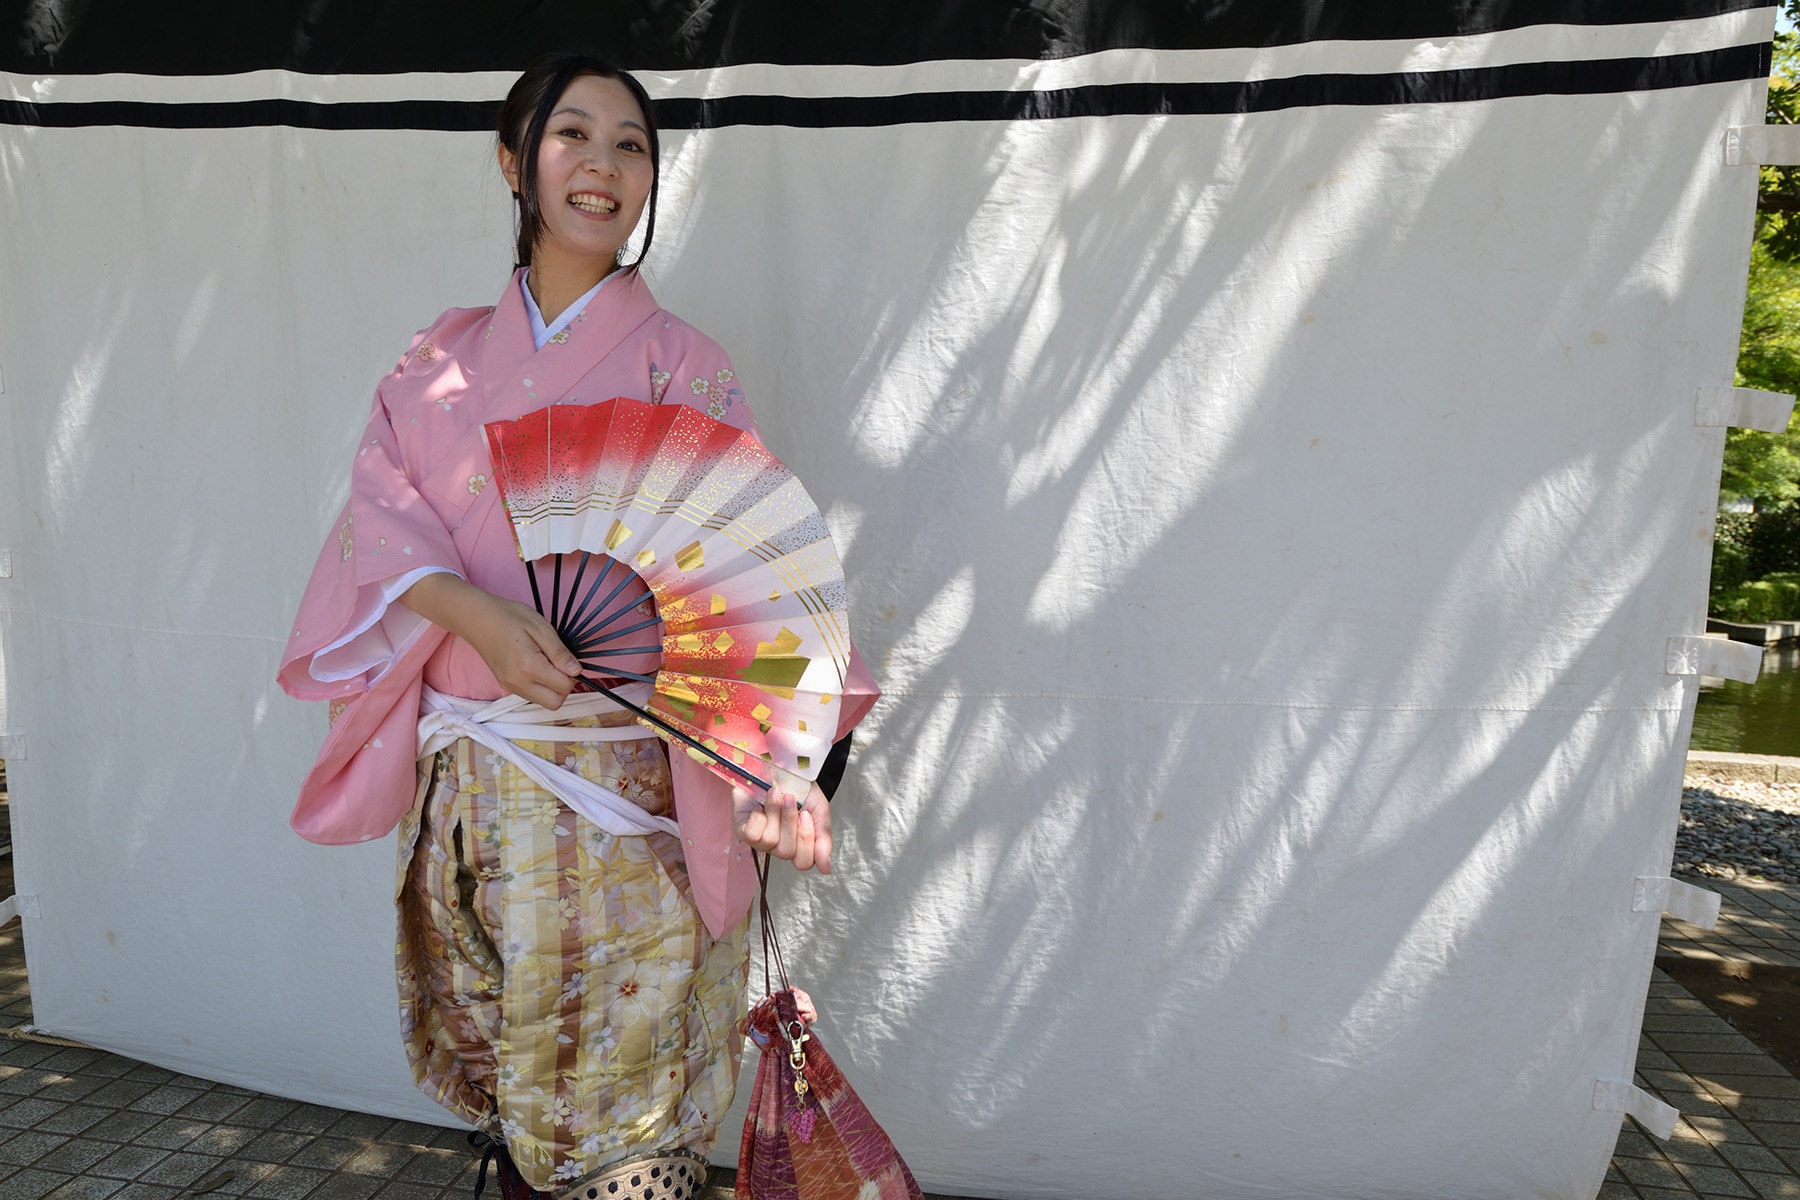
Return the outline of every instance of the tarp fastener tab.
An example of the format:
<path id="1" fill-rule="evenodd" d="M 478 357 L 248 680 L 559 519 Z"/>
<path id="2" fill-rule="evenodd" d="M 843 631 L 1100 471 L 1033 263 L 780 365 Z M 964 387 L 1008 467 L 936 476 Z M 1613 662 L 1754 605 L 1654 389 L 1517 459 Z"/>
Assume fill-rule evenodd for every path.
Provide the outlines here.
<path id="1" fill-rule="evenodd" d="M 1665 673 L 1676 675 L 1694 675 L 1719 677 L 1753 685 L 1759 674 L 1763 651 L 1761 647 L 1733 641 L 1722 637 L 1687 636 L 1668 638 L 1666 645 Z"/>
<path id="2" fill-rule="evenodd" d="M 1800 125 L 1765 125 L 1728 126 L 1724 141 L 1725 163 L 1731 166 L 1800 165 Z"/>
<path id="3" fill-rule="evenodd" d="M 1716 926 L 1720 911 L 1721 898 L 1718 893 L 1666 876 L 1639 876 L 1635 879 L 1632 908 L 1634 912 L 1664 913 L 1698 927 L 1710 930 Z"/>
<path id="4" fill-rule="evenodd" d="M 1695 422 L 1700 427 L 1734 426 L 1772 433 L 1786 432 L 1795 404 L 1795 396 L 1750 388 L 1715 386 L 1698 388 Z"/>
<path id="5" fill-rule="evenodd" d="M 1600 1079 L 1595 1084 L 1593 1106 L 1596 1110 L 1606 1112 L 1621 1112 L 1634 1118 L 1648 1131 L 1660 1139 L 1666 1140 L 1672 1136 L 1680 1114 L 1678 1110 L 1627 1081 Z"/>

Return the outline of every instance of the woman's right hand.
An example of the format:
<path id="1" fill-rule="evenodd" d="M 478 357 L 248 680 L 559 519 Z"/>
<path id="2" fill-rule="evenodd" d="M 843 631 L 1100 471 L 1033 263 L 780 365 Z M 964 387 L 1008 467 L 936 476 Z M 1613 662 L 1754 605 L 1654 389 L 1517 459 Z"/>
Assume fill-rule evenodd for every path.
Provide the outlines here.
<path id="1" fill-rule="evenodd" d="M 399 602 L 468 643 L 477 652 L 504 689 L 546 709 L 557 710 L 570 693 L 581 668 L 547 620 L 527 605 L 490 594 L 454 575 L 440 572 L 422 578 L 398 598 Z"/>

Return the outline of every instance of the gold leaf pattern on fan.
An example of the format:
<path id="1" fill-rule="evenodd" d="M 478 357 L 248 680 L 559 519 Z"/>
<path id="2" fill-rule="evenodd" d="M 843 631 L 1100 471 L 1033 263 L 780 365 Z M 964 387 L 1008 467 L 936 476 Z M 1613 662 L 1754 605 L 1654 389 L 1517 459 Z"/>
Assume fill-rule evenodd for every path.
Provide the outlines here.
<path id="1" fill-rule="evenodd" d="M 744 682 L 757 684 L 785 699 L 791 699 L 811 660 L 795 653 L 802 643 L 802 639 L 784 626 L 773 643 L 758 641 L 754 660 L 737 675 Z"/>

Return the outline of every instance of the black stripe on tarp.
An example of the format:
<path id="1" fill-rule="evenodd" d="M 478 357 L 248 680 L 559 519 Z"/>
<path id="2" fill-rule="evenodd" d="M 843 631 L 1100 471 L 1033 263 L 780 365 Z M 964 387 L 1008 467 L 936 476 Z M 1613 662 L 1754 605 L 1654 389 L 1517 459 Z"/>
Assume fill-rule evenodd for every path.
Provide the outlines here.
<path id="1" fill-rule="evenodd" d="M 1320 41 L 1434 40 L 1551 24 L 1589 26 L 1678 22 L 1773 6 L 1773 0 L 178 0 L 0 0 L 0 70 L 27 75 L 125 73 L 184 76 L 282 69 L 315 74 L 516 71 L 547 50 L 588 49 L 634 70 L 704 69 L 751 63 L 782 65 L 884 65 L 962 59 L 1055 59 L 1120 48 L 1179 50 L 1270 47 Z"/>
<path id="2" fill-rule="evenodd" d="M 1106 84 L 1042 91 L 958 91 L 867 97 L 810 98 L 754 95 L 705 99 L 657 100 L 657 121 L 663 129 L 702 129 L 752 125 L 815 128 L 873 127 L 940 122 L 1029 120 L 1132 115 L 1216 115 L 1338 105 L 1375 106 L 1468 102 L 1538 95 L 1610 94 L 1670 89 L 1763 78 L 1770 70 L 1770 45 L 1760 43 L 1687 54 L 1657 57 L 1526 64 L 1375 75 L 1319 74 L 1258 81 Z M 205 129 L 276 126 L 332 130 L 491 131 L 498 111 L 498 101 L 410 101 L 324 103 L 284 99 L 233 102 L 161 103 L 132 101 L 40 104 L 0 100 L 0 124 L 61 128 L 113 126 L 173 129 Z"/>

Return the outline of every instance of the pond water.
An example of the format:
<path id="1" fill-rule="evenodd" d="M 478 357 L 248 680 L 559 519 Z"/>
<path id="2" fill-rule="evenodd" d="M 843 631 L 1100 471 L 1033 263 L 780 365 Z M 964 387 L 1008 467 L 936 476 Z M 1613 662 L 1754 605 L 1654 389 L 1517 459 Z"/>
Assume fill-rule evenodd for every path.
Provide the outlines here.
<path id="1" fill-rule="evenodd" d="M 1698 701 L 1690 745 L 1692 749 L 1800 756 L 1800 646 L 1765 650 L 1759 682 L 1751 686 L 1727 680 L 1703 685 Z"/>

